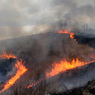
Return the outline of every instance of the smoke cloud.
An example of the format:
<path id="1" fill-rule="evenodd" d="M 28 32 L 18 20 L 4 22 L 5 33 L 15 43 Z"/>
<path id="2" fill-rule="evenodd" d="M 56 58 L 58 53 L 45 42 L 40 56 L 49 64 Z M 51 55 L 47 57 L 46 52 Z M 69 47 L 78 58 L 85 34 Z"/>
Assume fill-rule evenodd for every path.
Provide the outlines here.
<path id="1" fill-rule="evenodd" d="M 24 1 L 20 0 L 21 1 L 17 0 L 13 1 L 12 0 L 6 1 L 8 0 L 1 0 L 0 3 L 0 39 L 4 39 L 16 37 L 20 36 L 24 36 L 38 33 L 45 32 L 49 30 L 50 30 L 55 27 L 57 28 L 57 30 L 60 29 L 59 24 L 62 23 L 61 26 L 64 28 L 72 29 L 75 28 L 80 28 L 86 23 L 88 23 L 90 28 L 94 28 L 95 24 L 94 22 L 95 18 L 95 11 L 94 13 L 95 7 L 95 1 L 93 0 L 82 0 L 78 1 L 74 0 L 70 1 L 72 0 L 38 0 L 40 1 L 34 0 L 22 0 Z M 55 31 L 56 29 L 53 29 Z"/>

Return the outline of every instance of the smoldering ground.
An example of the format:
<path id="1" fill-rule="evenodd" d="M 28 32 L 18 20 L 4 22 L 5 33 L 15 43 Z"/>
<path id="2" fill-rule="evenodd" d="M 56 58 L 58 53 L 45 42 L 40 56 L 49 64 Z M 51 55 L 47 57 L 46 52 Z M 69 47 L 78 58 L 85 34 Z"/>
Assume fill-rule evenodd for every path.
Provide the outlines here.
<path id="1" fill-rule="evenodd" d="M 88 62 L 92 61 L 91 55 L 95 54 L 95 50 L 89 46 L 85 44 L 86 45 L 77 44 L 74 40 L 70 38 L 68 34 L 62 34 L 51 32 L 47 32 L 49 33 L 43 33 L 36 35 L 29 36 L 17 38 L 6 40 L 0 41 L 0 52 L 2 53 L 3 51 L 9 53 L 11 52 L 20 59 L 24 59 L 22 60 L 26 62 L 25 63 L 24 65 L 28 68 L 28 71 L 14 84 L 18 84 L 19 87 L 19 83 L 25 86 L 32 84 L 33 81 L 36 81 L 35 82 L 41 79 L 41 78 L 45 78 L 45 72 L 47 71 L 51 71 L 53 62 L 60 62 L 61 59 L 66 59 L 70 62 L 74 58 L 79 58 L 80 61 Z M 59 84 L 60 82 L 67 86 L 65 87 L 68 89 L 70 89 L 76 87 L 81 86 L 88 82 L 88 81 L 93 79 L 95 78 L 94 74 L 95 68 L 94 70 L 95 65 L 93 65 L 94 63 L 92 65 L 88 65 L 83 67 L 81 71 L 81 68 L 77 69 L 72 72 L 72 70 L 67 73 L 65 73 L 56 76 L 47 80 L 46 79 L 46 84 L 48 84 L 50 83 L 55 86 L 57 81 Z M 8 77 L 7 75 L 6 79 Z M 5 62 L 4 64 L 6 64 Z M 50 89 L 49 91 L 51 91 Z M 48 86 L 47 87 L 48 89 Z"/>

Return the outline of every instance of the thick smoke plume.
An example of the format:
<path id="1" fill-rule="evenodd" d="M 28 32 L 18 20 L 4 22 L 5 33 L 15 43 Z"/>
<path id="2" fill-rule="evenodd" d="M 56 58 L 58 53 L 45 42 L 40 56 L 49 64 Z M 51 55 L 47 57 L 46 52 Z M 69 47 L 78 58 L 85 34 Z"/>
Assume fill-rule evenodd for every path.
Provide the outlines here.
<path id="1" fill-rule="evenodd" d="M 45 32 L 49 30 L 51 30 L 55 31 L 60 29 L 59 25 L 60 25 L 61 22 L 61 28 L 73 30 L 74 29 L 80 29 L 84 26 L 83 25 L 87 23 L 90 29 L 95 27 L 94 19 L 95 21 L 95 11 L 94 13 L 95 7 L 95 1 L 91 0 L 82 0 L 78 1 L 74 0 L 70 1 L 72 0 L 38 0 L 40 1 L 34 0 L 30 1 L 32 0 L 11 1 L 13 0 L 8 1 L 4 0 L 6 1 L 1 0 L 0 3 L 1 8 L 0 13 L 1 14 L 0 17 L 0 39 L 4 39 L 16 37 L 21 36 L 29 35 L 38 33 Z"/>

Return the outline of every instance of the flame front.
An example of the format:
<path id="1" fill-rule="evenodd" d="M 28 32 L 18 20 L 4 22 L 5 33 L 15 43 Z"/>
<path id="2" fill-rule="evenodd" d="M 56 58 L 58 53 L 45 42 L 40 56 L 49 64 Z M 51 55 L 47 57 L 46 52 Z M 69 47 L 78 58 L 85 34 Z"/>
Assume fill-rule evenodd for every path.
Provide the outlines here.
<path id="1" fill-rule="evenodd" d="M 11 79 L 7 81 L 7 82 L 0 86 L 0 88 L 3 87 L 3 88 L 0 92 L 1 94 L 3 92 L 12 86 L 20 77 L 22 75 L 27 71 L 26 67 L 23 65 L 24 61 L 23 63 L 21 58 L 20 60 L 17 60 L 17 64 L 16 62 L 15 66 L 17 69 L 17 70 L 16 74 L 12 77 L 11 78 Z M 0 56 L 0 57 L 4 59 L 14 58 L 18 59 L 12 54 L 13 55 L 10 54 L 8 55 L 5 53 Z"/>
<path id="2" fill-rule="evenodd" d="M 0 54 L 0 58 L 4 59 L 8 59 L 12 58 L 17 59 L 16 56 L 15 57 L 12 53 L 8 54 L 5 52 L 1 55 Z"/>
<path id="3" fill-rule="evenodd" d="M 70 38 L 74 39 L 74 35 L 76 35 L 72 32 L 67 31 L 69 30 L 63 30 L 65 31 L 61 30 L 56 33 L 58 33 L 69 34 L 70 36 Z M 76 40 L 75 39 L 75 41 L 76 41 Z"/>
<path id="4" fill-rule="evenodd" d="M 49 78 L 54 76 L 62 72 L 66 72 L 68 70 L 72 69 L 83 66 L 90 63 L 85 62 L 78 61 L 80 60 L 77 58 L 75 59 L 74 59 L 70 62 L 69 62 L 66 60 L 61 60 L 60 63 L 56 63 L 56 61 L 53 65 L 52 63 L 53 69 L 52 68 L 51 72 L 46 72 L 46 78 Z"/>
<path id="5" fill-rule="evenodd" d="M 55 75 L 62 73 L 60 72 L 65 72 L 69 70 L 74 69 L 78 67 L 82 67 L 83 66 L 91 63 L 92 62 L 94 62 L 94 60 L 90 62 L 83 62 L 81 61 L 77 58 L 75 59 L 74 57 L 73 60 L 70 62 L 69 62 L 65 59 L 66 60 L 62 60 L 58 63 L 54 62 L 53 65 L 52 63 L 53 69 L 49 72 L 44 73 L 46 74 L 46 78 L 44 79 L 40 79 L 42 80 L 35 82 L 37 83 L 33 83 L 30 85 L 26 87 L 29 88 L 37 85 L 43 81 L 50 78 L 50 77 L 57 76 Z"/>
<path id="6" fill-rule="evenodd" d="M 61 30 L 56 33 L 64 33 L 69 34 L 68 30 L 63 30 L 65 31 Z"/>

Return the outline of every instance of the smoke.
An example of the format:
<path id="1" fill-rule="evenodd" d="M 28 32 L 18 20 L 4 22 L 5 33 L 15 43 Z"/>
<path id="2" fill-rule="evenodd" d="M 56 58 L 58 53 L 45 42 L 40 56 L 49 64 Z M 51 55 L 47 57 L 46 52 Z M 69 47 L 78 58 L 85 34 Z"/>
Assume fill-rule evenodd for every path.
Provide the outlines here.
<path id="1" fill-rule="evenodd" d="M 11 38 L 15 37 L 28 35 L 35 34 L 43 32 L 47 32 L 48 30 L 52 30 L 56 31 L 55 27 L 58 29 L 56 30 L 60 29 L 59 24 L 62 23 L 61 26 L 66 29 L 69 28 L 67 29 L 79 28 L 79 29 L 86 23 L 88 23 L 90 28 L 94 28 L 95 22 L 94 24 L 95 17 L 95 13 L 94 11 L 95 7 L 94 0 L 84 0 L 78 1 L 74 0 L 70 1 L 72 0 L 40 0 L 39 2 L 34 0 L 30 1 L 32 0 L 22 1 L 23 0 L 18 1 L 14 0 L 16 1 L 9 0 L 11 1 L 1 0 L 0 3 L 0 34 L 1 34 L 0 38 L 3 39 Z"/>
<path id="2" fill-rule="evenodd" d="M 21 59 L 26 62 L 25 63 L 24 65 L 28 68 L 28 70 L 24 76 L 23 74 L 23 80 L 22 77 L 16 82 L 19 83 L 19 81 L 22 81 L 23 85 L 27 85 L 32 84 L 33 81 L 37 81 L 41 79 L 46 77 L 45 74 L 46 71 L 51 71 L 52 67 L 52 64 L 55 62 L 60 62 L 60 60 L 65 59 L 66 59 L 71 62 L 72 60 L 72 58 L 77 58 L 82 61 L 86 62 L 90 62 L 92 60 L 91 55 L 94 54 L 95 54 L 95 50 L 88 46 L 89 45 L 84 45 L 78 44 L 72 39 L 70 38 L 68 34 L 64 34 L 54 33 L 50 31 L 51 32 L 46 33 L 38 34 L 32 36 L 17 38 L 8 40 L 4 40 L 0 42 L 0 46 L 3 46 L 1 47 L 0 48 L 0 52 L 6 51 L 8 53 L 11 51 L 17 58 Z M 58 82 L 58 85 L 62 80 L 66 83 L 64 84 L 69 89 L 75 87 L 81 86 L 88 82 L 90 80 L 94 79 L 95 77 L 93 73 L 94 71 L 94 66 L 90 65 L 92 66 L 85 66 L 88 68 L 85 68 L 85 67 L 81 69 L 81 68 L 74 70 L 72 73 L 72 70 L 67 73 L 63 73 L 63 75 L 59 75 L 54 78 L 51 78 L 49 81 L 49 83 L 47 79 L 46 84 L 51 83 L 51 85 L 56 84 L 54 83 Z M 13 71 L 9 73 L 7 73 L 7 77 L 11 76 L 15 70 L 13 68 Z M 76 77 L 78 81 L 77 82 L 74 86 L 75 81 L 76 83 Z M 24 83 L 27 79 L 28 80 L 27 83 L 24 84 Z M 53 83 L 52 81 L 53 79 Z M 77 70 L 77 73 L 76 71 Z"/>
<path id="3" fill-rule="evenodd" d="M 2 39 L 13 38 L 15 39 L 13 39 L 0 41 L 0 52 L 1 54 L 4 50 L 5 51 L 9 53 L 10 51 L 14 54 L 19 58 L 20 58 L 27 62 L 25 64 L 28 69 L 26 76 L 22 76 L 25 78 L 21 81 L 25 81 L 28 80 L 27 84 L 31 84 L 32 82 L 40 79 L 45 77 L 45 71 L 53 69 L 52 68 L 52 63 L 54 62 L 58 62 L 62 59 L 67 59 L 68 61 L 72 61 L 72 58 L 79 58 L 79 60 L 88 62 L 92 60 L 90 55 L 94 54 L 95 50 L 90 47 L 91 46 L 78 44 L 74 42 L 75 41 L 68 36 L 70 35 L 58 34 L 53 33 L 56 32 L 61 28 L 62 29 L 67 29 L 72 30 L 81 29 L 84 24 L 87 23 L 89 24 L 90 28 L 94 27 L 95 13 L 94 14 L 95 5 L 93 0 L 86 0 L 80 1 L 72 0 L 39 0 L 39 2 L 36 0 L 31 0 L 33 1 L 27 0 L 28 1 L 23 0 L 17 1 L 19 0 L 11 1 L 2 0 L 0 1 L 1 2 L 0 4 L 2 4 L 0 12 L 0 35 L 0 39 Z M 66 88 L 71 88 L 83 85 L 88 81 L 94 79 L 95 77 L 93 71 L 94 73 L 94 66 L 92 67 L 91 65 L 91 68 L 87 70 L 85 74 L 84 75 L 84 71 L 82 72 L 81 71 L 76 74 L 80 74 L 75 76 L 73 75 L 76 75 L 72 72 L 68 73 L 63 76 L 62 81 L 64 78 L 65 85 L 69 87 Z M 15 70 L 13 68 L 12 72 L 7 73 L 7 74 L 3 79 L 3 75 L 1 73 L 2 78 L 0 78 L 0 80 L 1 80 L 14 74 Z M 30 35 L 32 34 L 36 34 L 36 35 L 25 37 L 18 38 L 14 38 L 15 37 Z M 60 77 L 59 75 L 55 81 L 57 81 L 58 77 L 60 81 Z M 78 79 L 77 83 L 74 82 L 76 82 L 76 78 Z M 43 32 L 49 32 L 47 33 L 42 33 Z M 82 77 L 81 74 L 79 73 L 83 73 Z M 36 33 L 40 33 L 41 34 L 38 34 Z M 94 42 L 90 43 L 93 44 Z M 75 84 L 75 85 L 72 84 L 76 83 Z M 76 32 L 78 31 L 73 31 Z M 93 23 L 93 27 L 92 26 Z"/>

